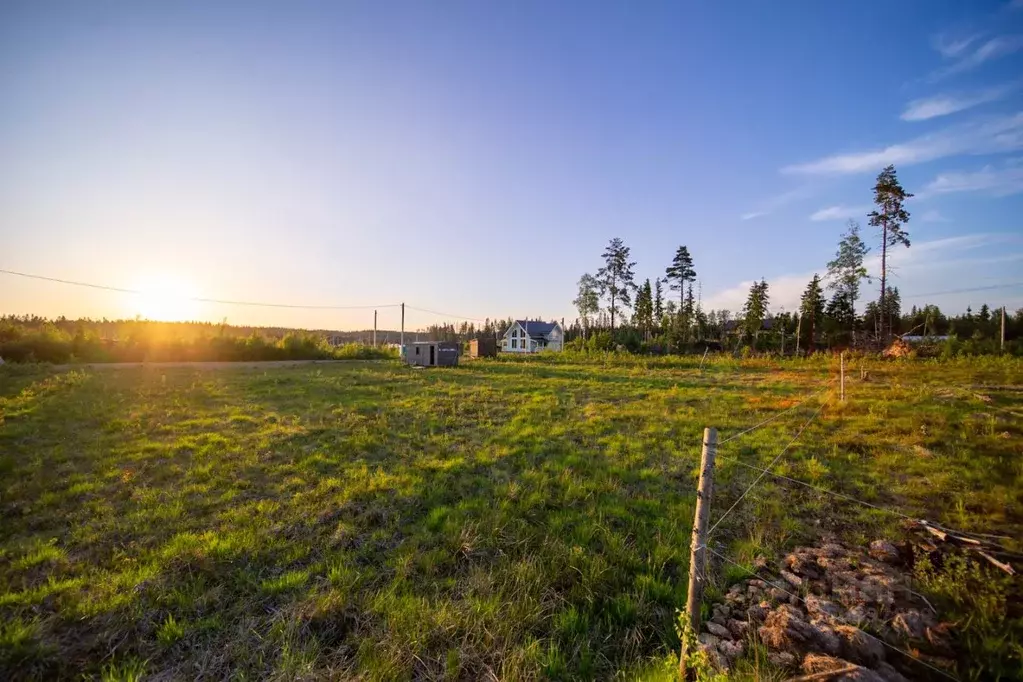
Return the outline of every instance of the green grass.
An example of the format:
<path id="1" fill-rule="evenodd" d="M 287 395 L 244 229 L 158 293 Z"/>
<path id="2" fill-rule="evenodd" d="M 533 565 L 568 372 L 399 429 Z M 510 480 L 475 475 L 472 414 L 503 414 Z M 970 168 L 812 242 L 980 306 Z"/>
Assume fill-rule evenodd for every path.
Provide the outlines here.
<path id="1" fill-rule="evenodd" d="M 717 360 L 698 372 L 699 359 L 566 356 L 477 362 L 453 369 L 413 371 L 388 363 L 210 370 L 145 368 L 54 373 L 44 368 L 0 370 L 0 679 L 175 677 L 430 679 L 604 679 L 667 679 L 678 642 L 675 612 L 684 605 L 695 483 L 703 426 L 715 426 L 726 437 L 800 401 L 835 375 L 831 358 L 784 362 Z M 982 358 L 971 361 L 884 363 L 854 358 L 845 405 L 829 388 L 826 405 L 776 470 L 787 475 L 966 530 L 1011 535 L 1020 550 L 1021 532 L 1023 367 L 1019 360 Z M 773 481 L 760 485 L 720 526 L 715 537 L 743 564 L 829 531 L 856 543 L 900 532 L 898 519 L 806 489 L 789 490 Z M 820 404 L 812 400 L 763 428 L 721 447 L 712 520 L 716 519 L 757 475 L 734 460 L 765 466 Z M 1018 588 L 976 603 L 998 610 L 975 628 L 974 649 L 1005 667 L 1020 657 Z M 970 611 L 963 597 L 937 574 L 926 576 L 933 593 Z M 756 657 L 740 669 L 762 679 L 772 676 Z M 721 569 L 711 593 L 742 575 Z M 867 362 L 868 380 L 859 381 L 859 362 Z"/>

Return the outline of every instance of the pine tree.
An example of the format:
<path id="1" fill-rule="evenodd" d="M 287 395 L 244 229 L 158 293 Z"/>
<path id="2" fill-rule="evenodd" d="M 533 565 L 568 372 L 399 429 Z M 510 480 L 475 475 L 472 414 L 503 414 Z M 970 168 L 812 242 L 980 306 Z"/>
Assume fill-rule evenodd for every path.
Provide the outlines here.
<path id="1" fill-rule="evenodd" d="M 904 201 L 914 195 L 905 191 L 898 181 L 894 165 L 888 165 L 878 176 L 874 191 L 874 202 L 877 208 L 869 214 L 870 225 L 881 228 L 881 261 L 879 309 L 882 314 L 880 334 L 885 340 L 890 335 L 891 329 L 886 332 L 884 326 L 885 299 L 887 290 L 888 258 L 888 248 L 902 244 L 908 248 L 910 244 L 909 235 L 903 228 L 910 218 L 910 214 L 903 207 Z"/>
<path id="2" fill-rule="evenodd" d="M 824 298 L 819 275 L 815 273 L 801 297 L 800 314 L 802 319 L 801 330 L 807 341 L 807 348 L 813 351 L 816 341 L 816 330 L 824 315 Z"/>
<path id="3" fill-rule="evenodd" d="M 683 245 L 678 248 L 670 266 L 666 268 L 665 280 L 669 283 L 669 289 L 680 292 L 680 309 L 684 308 L 685 283 L 694 281 L 696 277 L 696 273 L 693 266 L 693 259 L 689 252 L 687 247 Z"/>
<path id="4" fill-rule="evenodd" d="M 636 288 L 633 269 L 636 263 L 629 261 L 630 253 L 630 248 L 624 245 L 623 241 L 618 237 L 611 239 L 602 256 L 605 262 L 604 266 L 598 271 L 596 280 L 599 284 L 601 293 L 609 297 L 610 326 L 612 338 L 614 337 L 614 326 L 616 314 L 620 307 L 631 308 L 631 294 Z"/>

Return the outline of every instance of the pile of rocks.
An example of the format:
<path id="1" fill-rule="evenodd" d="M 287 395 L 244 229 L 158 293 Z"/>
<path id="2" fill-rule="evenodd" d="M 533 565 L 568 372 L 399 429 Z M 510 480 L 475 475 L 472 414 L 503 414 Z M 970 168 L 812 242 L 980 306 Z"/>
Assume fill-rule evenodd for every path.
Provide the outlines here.
<path id="1" fill-rule="evenodd" d="M 703 625 L 699 638 L 700 646 L 714 666 L 724 671 L 744 654 L 754 635 L 768 648 L 771 663 L 790 671 L 801 668 L 807 675 L 835 670 L 834 680 L 886 680 L 927 679 L 929 669 L 884 645 L 881 640 L 894 647 L 913 651 L 919 660 L 954 673 L 953 650 L 949 624 L 940 622 L 923 598 L 911 591 L 898 568 L 907 557 L 905 551 L 885 541 L 872 542 L 869 554 L 832 543 L 813 548 L 798 548 L 784 559 L 774 575 L 764 561 L 757 577 L 732 586 L 722 603 L 713 605 L 713 617 Z"/>

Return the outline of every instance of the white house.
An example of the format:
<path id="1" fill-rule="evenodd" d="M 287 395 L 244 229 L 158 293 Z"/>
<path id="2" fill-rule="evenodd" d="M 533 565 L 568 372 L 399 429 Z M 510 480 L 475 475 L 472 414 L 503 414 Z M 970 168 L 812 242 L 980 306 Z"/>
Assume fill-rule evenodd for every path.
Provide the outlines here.
<path id="1" fill-rule="evenodd" d="M 531 353 L 543 350 L 552 350 L 559 351 L 563 350 L 564 331 L 559 323 L 527 320 L 517 320 L 506 332 L 502 341 L 502 348 L 503 352 L 524 353 Z"/>

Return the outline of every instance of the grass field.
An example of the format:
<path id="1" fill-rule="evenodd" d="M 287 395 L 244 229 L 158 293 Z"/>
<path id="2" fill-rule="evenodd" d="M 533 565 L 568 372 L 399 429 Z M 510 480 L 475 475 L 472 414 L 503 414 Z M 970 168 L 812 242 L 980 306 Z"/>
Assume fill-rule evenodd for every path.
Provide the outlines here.
<path id="1" fill-rule="evenodd" d="M 824 407 L 776 468 L 780 473 L 965 530 L 1008 534 L 1023 549 L 1023 363 L 994 357 L 944 363 L 867 361 L 866 381 L 853 360 L 846 404 L 837 402 L 836 360 L 712 362 L 701 373 L 693 359 L 630 358 L 591 362 L 566 357 L 537 360 L 483 361 L 452 369 L 412 371 L 384 361 L 267 369 L 138 369 L 55 372 L 42 368 L 0 368 L 0 679 L 155 676 L 159 679 L 233 678 L 492 679 L 659 677 L 678 645 L 676 610 L 683 606 L 702 427 L 716 426 L 724 438 L 793 406 L 776 421 L 722 446 L 712 523 L 757 475 L 734 461 L 766 465 L 820 406 Z M 715 535 L 741 563 L 832 531 L 852 543 L 899 533 L 900 519 L 815 492 L 764 482 L 730 514 Z M 936 580 L 920 587 L 964 618 L 965 677 L 1019 672 L 1021 625 L 1018 584 L 986 575 L 995 594 L 977 617 L 974 593 Z M 719 587 L 742 576 L 717 568 Z"/>

